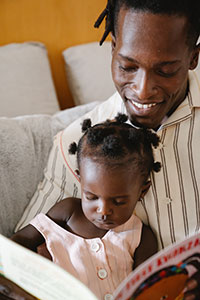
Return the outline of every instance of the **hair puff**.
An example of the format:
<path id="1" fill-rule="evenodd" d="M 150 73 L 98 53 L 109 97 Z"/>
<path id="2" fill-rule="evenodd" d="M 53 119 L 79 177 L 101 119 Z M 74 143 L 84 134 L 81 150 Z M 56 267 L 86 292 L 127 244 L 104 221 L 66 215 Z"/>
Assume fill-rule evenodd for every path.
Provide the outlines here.
<path id="1" fill-rule="evenodd" d="M 151 130 L 147 130 L 145 129 L 147 132 L 147 137 L 148 141 L 152 144 L 154 148 L 157 148 L 160 142 L 160 139 L 157 134 L 153 133 Z"/>
<path id="2" fill-rule="evenodd" d="M 161 163 L 159 162 L 154 162 L 153 165 L 153 169 L 155 172 L 159 172 L 161 168 Z"/>
<path id="3" fill-rule="evenodd" d="M 91 129 L 91 123 L 92 125 L 91 120 L 92 119 L 85 119 L 82 124 L 82 132 L 86 132 L 90 127 Z"/>
<path id="4" fill-rule="evenodd" d="M 114 157 L 122 155 L 123 151 L 121 146 L 120 143 L 119 138 L 113 135 L 111 135 L 104 138 L 104 143 L 102 147 L 102 149 L 105 155 L 109 157 Z"/>
<path id="5" fill-rule="evenodd" d="M 68 151 L 70 154 L 76 154 L 77 150 L 77 144 L 74 142 L 70 144 Z"/>
<path id="6" fill-rule="evenodd" d="M 116 122 L 121 124 L 126 122 L 128 120 L 128 116 L 124 114 L 118 113 L 118 114 L 115 118 Z"/>
<path id="7" fill-rule="evenodd" d="M 92 127 L 92 129 L 88 131 L 87 136 L 87 140 L 91 146 L 92 145 L 96 146 L 100 144 L 101 144 L 106 136 L 112 134 L 114 131 L 114 129 L 107 127 L 109 128 L 104 128 L 100 127 L 96 126 L 98 127 Z"/>

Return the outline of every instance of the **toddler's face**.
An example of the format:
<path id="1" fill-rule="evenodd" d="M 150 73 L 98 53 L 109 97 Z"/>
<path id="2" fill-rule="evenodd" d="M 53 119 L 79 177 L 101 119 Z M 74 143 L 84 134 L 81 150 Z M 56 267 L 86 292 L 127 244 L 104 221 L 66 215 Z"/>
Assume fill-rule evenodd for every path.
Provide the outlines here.
<path id="1" fill-rule="evenodd" d="M 131 216 L 136 204 L 140 197 L 144 187 L 144 179 L 138 170 L 134 172 L 131 168 L 123 167 L 109 167 L 94 161 L 90 158 L 82 158 L 80 168 L 80 172 L 82 195 L 82 208 L 84 213 L 88 220 L 94 224 L 97 227 L 101 229 L 108 230 L 125 223 Z"/>

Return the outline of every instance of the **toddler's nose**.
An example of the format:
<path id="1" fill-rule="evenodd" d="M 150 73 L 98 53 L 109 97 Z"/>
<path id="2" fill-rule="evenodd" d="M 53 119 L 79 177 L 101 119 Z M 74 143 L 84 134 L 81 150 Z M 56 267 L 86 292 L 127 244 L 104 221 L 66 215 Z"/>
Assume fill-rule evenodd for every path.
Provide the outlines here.
<path id="1" fill-rule="evenodd" d="M 105 217 L 112 214 L 112 210 L 110 206 L 108 205 L 109 204 L 103 201 L 102 200 L 99 204 L 99 207 L 98 205 L 96 212 L 97 210 L 97 213 L 101 214 L 103 220 L 103 218 L 105 218 L 107 218 Z"/>

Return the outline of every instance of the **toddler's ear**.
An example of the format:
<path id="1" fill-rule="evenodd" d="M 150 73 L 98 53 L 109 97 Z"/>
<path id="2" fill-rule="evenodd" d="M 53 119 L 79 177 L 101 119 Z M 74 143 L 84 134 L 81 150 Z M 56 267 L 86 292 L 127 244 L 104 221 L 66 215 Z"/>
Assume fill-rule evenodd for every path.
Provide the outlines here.
<path id="1" fill-rule="evenodd" d="M 80 172 L 77 168 L 75 171 L 76 176 L 77 175 L 79 179 L 80 181 Z"/>
<path id="2" fill-rule="evenodd" d="M 146 182 L 143 187 L 142 190 L 140 198 L 143 198 L 145 196 L 149 189 L 151 185 L 151 181 L 150 180 Z"/>

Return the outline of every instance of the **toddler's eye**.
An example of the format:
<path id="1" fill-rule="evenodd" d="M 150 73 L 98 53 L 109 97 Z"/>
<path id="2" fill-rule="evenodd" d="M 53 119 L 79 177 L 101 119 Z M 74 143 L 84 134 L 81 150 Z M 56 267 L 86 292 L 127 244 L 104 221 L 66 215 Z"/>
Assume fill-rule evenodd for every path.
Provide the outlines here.
<path id="1" fill-rule="evenodd" d="M 175 70 L 174 69 L 172 70 L 167 70 L 161 69 L 157 70 L 157 73 L 161 76 L 168 78 L 175 76 L 178 72 L 179 70 L 179 68 Z"/>
<path id="2" fill-rule="evenodd" d="M 99 199 L 98 198 L 96 195 L 90 194 L 85 194 L 85 198 L 90 201 L 95 200 Z"/>
<path id="3" fill-rule="evenodd" d="M 129 67 L 125 67 L 120 65 L 119 68 L 121 70 L 125 72 L 135 72 L 137 69 L 137 67 L 131 67 L 133 66 Z"/>
<path id="4" fill-rule="evenodd" d="M 98 198 L 94 197 L 86 196 L 86 199 L 89 200 L 96 200 Z"/>
<path id="5" fill-rule="evenodd" d="M 114 198 L 113 203 L 117 206 L 118 206 L 126 204 L 126 202 L 121 200 L 122 201 L 115 199 Z"/>
<path id="6" fill-rule="evenodd" d="M 161 297 L 160 300 L 166 300 L 168 297 L 168 295 L 165 295 Z"/>

